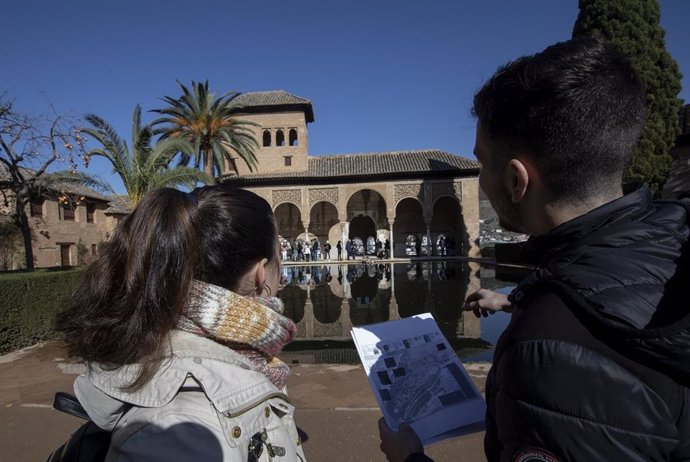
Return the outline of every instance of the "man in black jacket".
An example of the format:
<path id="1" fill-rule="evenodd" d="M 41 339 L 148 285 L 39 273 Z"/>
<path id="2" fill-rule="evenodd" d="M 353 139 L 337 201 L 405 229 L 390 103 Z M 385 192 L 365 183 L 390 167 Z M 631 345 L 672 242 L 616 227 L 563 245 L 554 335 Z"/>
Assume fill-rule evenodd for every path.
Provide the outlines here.
<path id="1" fill-rule="evenodd" d="M 524 248 L 524 256 L 538 267 L 508 297 L 513 311 L 511 322 L 498 342 L 486 387 L 487 406 L 485 448 L 488 461 L 690 461 L 690 258 L 690 208 L 675 202 L 653 202 L 646 186 L 623 187 L 622 180 L 644 125 L 645 99 L 642 84 L 626 58 L 597 39 L 578 39 L 557 44 L 535 55 L 521 58 L 499 69 L 475 96 L 473 111 L 478 120 L 475 154 L 481 163 L 480 186 L 488 196 L 504 228 L 533 235 Z M 414 431 L 405 424 L 396 433 L 380 421 L 381 447 L 390 461 L 429 461 Z M 492 299 L 478 296 L 473 308 L 491 309 Z"/>

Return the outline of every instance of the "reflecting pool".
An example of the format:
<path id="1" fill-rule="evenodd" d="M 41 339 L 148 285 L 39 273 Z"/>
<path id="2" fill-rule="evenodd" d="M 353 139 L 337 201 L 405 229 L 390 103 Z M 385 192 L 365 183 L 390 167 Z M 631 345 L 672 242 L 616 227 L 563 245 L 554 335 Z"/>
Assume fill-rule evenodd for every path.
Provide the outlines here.
<path id="1" fill-rule="evenodd" d="M 510 318 L 502 313 L 479 320 L 470 312 L 462 312 L 461 307 L 466 296 L 482 287 L 487 287 L 496 290 L 513 284 L 497 281 L 493 276 L 493 269 L 480 267 L 476 262 L 457 261 L 424 261 L 391 264 L 378 262 L 342 264 L 328 262 L 307 266 L 287 265 L 282 268 L 281 287 L 278 294 L 285 306 L 285 314 L 297 323 L 298 331 L 296 341 L 288 347 L 287 352 L 299 352 L 313 357 L 302 361 L 327 362 L 358 362 L 350 336 L 351 326 L 382 322 L 427 312 L 432 313 L 443 333 L 464 360 L 490 360 L 493 346 Z"/>

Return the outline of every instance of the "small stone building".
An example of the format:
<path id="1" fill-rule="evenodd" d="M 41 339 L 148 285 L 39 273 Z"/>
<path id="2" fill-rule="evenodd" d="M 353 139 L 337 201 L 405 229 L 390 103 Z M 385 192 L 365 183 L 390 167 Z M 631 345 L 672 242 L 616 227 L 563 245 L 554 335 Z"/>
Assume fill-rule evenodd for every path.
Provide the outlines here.
<path id="1" fill-rule="evenodd" d="M 100 244 L 108 240 L 116 225 L 127 212 L 112 207 L 110 198 L 103 196 L 92 190 L 82 187 L 71 187 L 68 193 L 48 192 L 41 198 L 32 202 L 26 206 L 26 213 L 31 227 L 35 267 L 73 266 L 88 263 L 94 259 L 98 253 Z M 18 269 L 25 266 L 22 236 L 18 232 L 12 243 L 6 243 L 0 256 L 0 270 Z M 2 192 L 4 200 L 0 207 L 0 222 L 8 223 L 12 221 L 14 195 L 5 187 Z M 3 184 L 0 178 L 0 189 Z"/>

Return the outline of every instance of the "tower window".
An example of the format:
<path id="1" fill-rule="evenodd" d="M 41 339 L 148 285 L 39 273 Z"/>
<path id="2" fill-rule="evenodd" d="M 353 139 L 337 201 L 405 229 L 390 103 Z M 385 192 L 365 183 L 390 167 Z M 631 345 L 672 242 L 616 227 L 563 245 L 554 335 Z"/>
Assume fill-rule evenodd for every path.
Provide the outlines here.
<path id="1" fill-rule="evenodd" d="M 290 166 L 292 165 L 291 160 L 292 162 L 292 156 L 284 156 L 284 165 L 286 166 Z"/>
<path id="2" fill-rule="evenodd" d="M 266 147 L 270 147 L 271 145 L 271 134 L 270 130 L 263 130 L 263 146 Z"/>
<path id="3" fill-rule="evenodd" d="M 276 146 L 284 146 L 285 144 L 285 140 L 284 133 L 282 129 L 278 129 L 276 133 Z"/>
<path id="4" fill-rule="evenodd" d="M 289 146 L 298 146 L 298 143 L 297 130 L 293 128 L 289 130 Z"/>

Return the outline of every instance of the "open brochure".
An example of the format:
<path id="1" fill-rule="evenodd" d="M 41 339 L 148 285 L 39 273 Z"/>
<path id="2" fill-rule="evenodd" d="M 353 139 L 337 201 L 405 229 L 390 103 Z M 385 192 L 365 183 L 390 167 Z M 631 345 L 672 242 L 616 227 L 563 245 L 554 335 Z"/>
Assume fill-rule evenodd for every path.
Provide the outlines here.
<path id="1" fill-rule="evenodd" d="M 426 313 L 402 319 L 352 328 L 352 336 L 366 373 L 385 419 L 391 429 L 397 430 L 401 423 L 406 422 L 410 424 L 424 445 L 453 436 L 484 430 L 485 401 L 444 336 L 430 313 Z"/>

